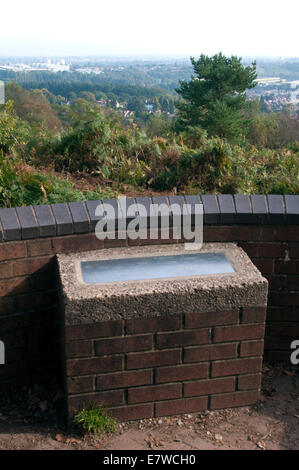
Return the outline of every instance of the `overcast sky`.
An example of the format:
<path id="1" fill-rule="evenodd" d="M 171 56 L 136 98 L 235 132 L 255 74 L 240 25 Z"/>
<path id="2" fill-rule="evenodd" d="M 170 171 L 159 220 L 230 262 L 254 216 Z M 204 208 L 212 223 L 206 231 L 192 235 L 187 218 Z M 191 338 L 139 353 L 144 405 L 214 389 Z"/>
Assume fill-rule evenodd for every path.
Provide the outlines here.
<path id="1" fill-rule="evenodd" d="M 104 0 L 50 0 L 11 0 L 0 3 L 0 55 L 61 55 L 105 55 L 109 54 L 124 55 L 152 55 L 157 54 L 197 56 L 201 53 L 211 54 L 221 51 L 228 55 L 233 54 L 245 56 L 288 56 L 299 57 L 299 0 L 249 0 Z"/>

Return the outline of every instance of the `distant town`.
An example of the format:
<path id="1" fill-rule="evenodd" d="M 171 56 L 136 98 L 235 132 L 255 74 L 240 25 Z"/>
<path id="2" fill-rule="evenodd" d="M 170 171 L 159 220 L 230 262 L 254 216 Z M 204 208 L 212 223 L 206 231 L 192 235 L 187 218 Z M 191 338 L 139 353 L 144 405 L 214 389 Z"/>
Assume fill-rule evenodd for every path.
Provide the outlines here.
<path id="1" fill-rule="evenodd" d="M 281 111 L 286 106 L 297 106 L 299 103 L 299 80 L 293 80 L 287 81 L 286 79 L 282 79 L 278 77 L 258 78 L 257 81 L 257 86 L 253 89 L 247 91 L 248 97 L 253 99 L 256 98 L 260 99 L 262 107 L 264 111 L 275 111 L 273 112 Z"/>
<path id="2" fill-rule="evenodd" d="M 41 71 L 50 71 L 55 73 L 59 72 L 70 71 L 70 65 L 66 65 L 65 61 L 66 60 L 62 59 L 58 62 L 54 62 L 50 59 L 46 59 L 48 60 L 45 62 L 22 63 L 15 63 L 4 65 L 0 65 L 0 70 L 9 70 L 15 72 L 20 72 Z"/>
<path id="3" fill-rule="evenodd" d="M 0 58 L 0 79 L 6 81 L 18 81 L 23 87 L 26 83 L 39 81 L 48 82 L 50 73 L 57 74 L 50 81 L 61 80 L 62 73 L 66 82 L 79 82 L 83 81 L 102 84 L 126 85 L 159 88 L 168 94 L 167 98 L 172 104 L 162 107 L 152 98 L 143 99 L 143 112 L 148 113 L 166 112 L 170 117 L 174 112 L 174 107 L 170 95 L 176 100 L 175 90 L 180 79 L 188 79 L 191 74 L 190 60 L 182 58 L 175 59 L 171 58 L 160 59 L 148 58 L 81 58 L 4 58 Z M 299 59 L 293 59 L 287 60 L 280 58 L 276 60 L 265 59 L 257 61 L 258 78 L 256 87 L 246 92 L 249 99 L 259 99 L 263 112 L 281 112 L 285 107 L 292 108 L 294 116 L 299 113 Z M 102 107 L 109 106 L 119 110 L 126 117 L 131 117 L 136 110 L 127 108 L 127 100 L 118 95 L 112 99 L 105 96 L 97 98 L 98 105 Z M 42 73 L 48 74 L 44 80 Z M 267 73 L 276 72 L 273 76 Z M 41 88 L 37 83 L 36 88 Z M 249 62 L 248 57 L 245 61 Z"/>

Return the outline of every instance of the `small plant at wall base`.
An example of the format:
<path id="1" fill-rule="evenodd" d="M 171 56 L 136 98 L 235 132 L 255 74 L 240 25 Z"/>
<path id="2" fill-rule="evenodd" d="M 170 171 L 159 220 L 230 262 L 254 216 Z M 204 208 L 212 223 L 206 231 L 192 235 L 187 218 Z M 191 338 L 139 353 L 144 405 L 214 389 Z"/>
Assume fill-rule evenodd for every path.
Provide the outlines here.
<path id="1" fill-rule="evenodd" d="M 76 413 L 73 419 L 74 424 L 85 434 L 94 434 L 101 435 L 105 433 L 114 433 L 116 430 L 116 421 L 113 417 L 109 416 L 103 407 L 99 405 L 91 405 L 88 410 L 84 408 Z"/>

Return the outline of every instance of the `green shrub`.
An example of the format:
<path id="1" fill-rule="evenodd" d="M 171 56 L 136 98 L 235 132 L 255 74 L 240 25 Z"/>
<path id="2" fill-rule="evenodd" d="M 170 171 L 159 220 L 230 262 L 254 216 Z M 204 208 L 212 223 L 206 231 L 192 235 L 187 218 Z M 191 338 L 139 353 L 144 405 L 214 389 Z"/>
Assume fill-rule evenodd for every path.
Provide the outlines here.
<path id="1" fill-rule="evenodd" d="M 185 186 L 187 186 L 195 182 L 207 192 L 219 191 L 225 180 L 226 175 L 229 173 L 231 166 L 230 160 L 232 151 L 232 147 L 222 139 L 218 138 L 205 139 L 201 147 L 197 149 L 175 146 L 169 146 L 163 154 L 161 159 L 154 165 L 151 177 L 149 183 L 155 188 L 161 190 L 169 190 L 175 187 L 179 190 L 183 190 Z"/>
<path id="2" fill-rule="evenodd" d="M 111 188 L 102 189 L 99 185 L 95 191 L 86 190 L 80 191 L 74 188 L 73 183 L 65 178 L 58 178 L 54 176 L 36 172 L 31 167 L 27 165 L 19 159 L 11 156 L 5 156 L 0 152 L 0 207 L 10 207 L 26 205 L 45 204 L 57 203 L 93 199 L 103 199 L 117 196 Z"/>
<path id="3" fill-rule="evenodd" d="M 0 151 L 2 154 L 6 154 L 10 153 L 14 150 L 20 150 L 21 146 L 26 144 L 28 138 L 30 133 L 29 127 L 25 123 L 14 116 L 13 109 L 13 101 L 9 101 L 5 104 L 0 106 Z"/>
<path id="4" fill-rule="evenodd" d="M 271 194 L 299 194 L 299 152 L 295 153 L 287 149 L 281 149 L 276 151 L 269 149 L 258 149 L 252 147 L 233 154 L 231 176 L 238 184 L 237 191 L 248 194 L 252 193 Z"/>
<path id="5" fill-rule="evenodd" d="M 34 173 L 28 170 L 22 161 L 11 156 L 5 156 L 0 153 L 0 206 L 5 207 L 17 206 L 35 204 L 42 202 L 44 196 L 42 186 L 42 178 L 40 174 Z"/>
<path id="6" fill-rule="evenodd" d="M 85 101 L 80 100 L 81 112 L 73 114 L 83 119 L 72 119 L 70 123 L 73 127 L 66 127 L 63 131 L 56 135 L 42 127 L 37 129 L 14 115 L 12 101 L 0 107 L 0 206 L 8 206 L 62 202 L 107 198 L 115 196 L 115 192 L 109 188 L 102 191 L 101 186 L 109 184 L 126 191 L 126 185 L 144 189 L 152 188 L 158 191 L 171 191 L 175 189 L 180 192 L 203 193 L 264 193 L 299 194 L 299 143 L 293 140 L 287 147 L 274 150 L 269 147 L 272 141 L 272 120 L 276 117 L 260 115 L 255 102 L 248 116 L 248 126 L 251 125 L 251 133 L 235 144 L 219 137 L 207 138 L 207 132 L 198 126 L 188 127 L 178 134 L 172 133 L 168 122 L 154 117 L 150 119 L 153 133 L 148 130 L 148 135 L 155 135 L 156 129 L 167 124 L 167 129 L 162 136 L 149 137 L 144 130 L 140 130 L 136 123 L 130 123 L 115 114 L 97 110 Z M 81 175 L 92 174 L 97 176 L 99 185 L 94 191 L 76 189 L 70 180 L 44 174 L 36 170 L 39 166 Z M 256 147 L 250 142 L 257 142 Z"/>

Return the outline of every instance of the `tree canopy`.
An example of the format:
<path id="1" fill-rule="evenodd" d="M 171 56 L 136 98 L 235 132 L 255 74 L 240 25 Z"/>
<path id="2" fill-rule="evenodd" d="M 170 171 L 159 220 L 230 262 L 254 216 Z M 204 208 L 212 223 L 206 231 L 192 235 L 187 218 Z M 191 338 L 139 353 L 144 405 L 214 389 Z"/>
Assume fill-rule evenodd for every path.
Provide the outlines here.
<path id="1" fill-rule="evenodd" d="M 246 101 L 246 89 L 254 88 L 257 75 L 255 62 L 250 66 L 243 66 L 241 62 L 242 59 L 235 56 L 227 57 L 220 53 L 210 57 L 202 54 L 197 61 L 191 56 L 191 61 L 194 71 L 190 81 L 180 80 L 180 86 L 176 91 L 182 98 L 177 105 L 178 110 L 177 129 L 184 129 L 189 126 L 199 126 L 206 130 L 210 136 L 215 135 L 232 139 L 242 133 L 242 111 L 245 107 Z"/>

